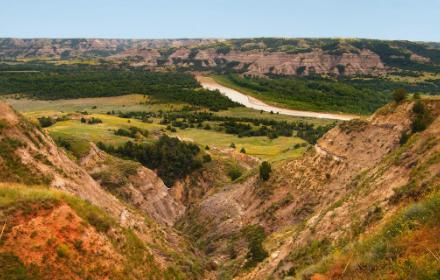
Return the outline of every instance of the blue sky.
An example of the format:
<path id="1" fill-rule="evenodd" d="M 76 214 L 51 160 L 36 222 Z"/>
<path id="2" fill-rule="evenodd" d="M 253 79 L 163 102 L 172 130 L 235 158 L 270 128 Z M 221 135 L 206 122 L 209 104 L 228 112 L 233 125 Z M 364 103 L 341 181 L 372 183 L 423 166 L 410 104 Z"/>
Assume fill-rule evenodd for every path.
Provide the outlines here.
<path id="1" fill-rule="evenodd" d="M 107 38 L 198 38 L 203 37 L 218 38 L 267 37 L 346 37 L 440 41 L 440 0 L 282 0 L 158 0 L 154 1 L 128 0 L 0 0 L 0 37 L 12 37 L 33 38 L 37 37 L 64 38 L 92 37 Z"/>

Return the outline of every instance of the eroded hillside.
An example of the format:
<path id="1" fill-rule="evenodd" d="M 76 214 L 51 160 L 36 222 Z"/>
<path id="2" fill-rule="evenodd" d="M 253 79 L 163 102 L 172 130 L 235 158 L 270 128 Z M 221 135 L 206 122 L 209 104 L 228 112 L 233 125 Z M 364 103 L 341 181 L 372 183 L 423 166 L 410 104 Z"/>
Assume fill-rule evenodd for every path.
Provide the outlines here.
<path id="1" fill-rule="evenodd" d="M 268 180 L 263 180 L 258 170 L 262 161 L 233 149 L 219 149 L 213 146 L 205 152 L 213 158 L 200 169 L 177 181 L 169 190 L 155 173 L 137 163 L 109 155 L 91 143 L 87 153 L 77 158 L 57 147 L 47 134 L 2 103 L 0 155 L 2 182 L 0 189 L 0 222 L 5 225 L 0 247 L 1 261 L 17 273 L 39 273 L 44 280 L 55 274 L 62 279 L 81 279 L 87 276 L 93 279 L 143 279 L 148 276 L 152 279 L 315 279 L 437 279 L 440 269 L 437 241 L 439 212 L 438 193 L 440 165 L 440 101 L 428 99 L 414 99 L 386 105 L 369 118 L 344 122 L 330 130 L 300 157 L 274 163 Z M 240 176 L 231 179 L 231 167 L 240 171 Z"/>
<path id="2" fill-rule="evenodd" d="M 227 278 L 262 279 L 269 277 L 280 279 L 287 277 L 310 278 L 316 270 L 308 268 L 336 250 L 343 250 L 361 237 L 374 235 L 387 221 L 392 220 L 400 209 L 434 191 L 438 185 L 438 124 L 439 103 L 435 101 L 424 101 L 425 106 L 435 120 L 426 131 L 413 134 L 406 144 L 401 144 L 401 136 L 411 130 L 414 117 L 413 102 L 405 102 L 399 105 L 389 104 L 367 120 L 355 120 L 344 123 L 328 132 L 322 139 L 301 158 L 275 166 L 270 181 L 262 182 L 257 175 L 250 175 L 245 179 L 206 196 L 197 206 L 186 213 L 182 221 L 184 231 L 196 236 L 202 249 L 220 265 L 219 274 Z M 263 244 L 269 255 L 254 268 L 248 266 L 251 256 L 248 235 L 250 226 L 254 227 L 253 234 L 258 235 L 257 227 L 261 227 L 267 235 Z M 422 257 L 435 264 L 436 260 L 426 251 Z M 329 279 L 338 279 L 343 276 L 340 270 L 338 274 L 326 274 Z M 372 273 L 363 272 L 364 277 L 374 277 Z M 346 269 L 359 269 L 355 264 Z M 354 275 L 347 273 L 348 280 Z"/>
<path id="3" fill-rule="evenodd" d="M 62 279 L 82 279 L 87 276 L 97 279 L 112 278 L 121 278 L 140 279 L 146 277 L 153 279 L 171 278 L 200 277 L 203 263 L 198 254 L 184 238 L 168 226 L 183 211 L 183 207 L 166 193 L 166 188 L 161 180 L 149 170 L 133 164 L 115 160 L 99 151 L 92 150 L 89 156 L 82 161 L 85 170 L 63 152 L 46 133 L 25 119 L 4 103 L 0 103 L 1 112 L 0 119 L 0 169 L 2 188 L 0 216 L 5 229 L 2 236 L 3 244 L 0 249 L 7 266 L 9 260 L 18 262 L 29 271 L 35 271 L 44 279 L 51 279 L 52 269 Z M 120 193 L 113 192 L 108 184 L 112 180 L 122 189 Z M 117 178 L 130 170 L 126 185 L 121 184 Z M 95 254 L 102 257 L 103 263 L 98 260 L 89 267 L 88 262 Z M 52 262 L 49 267 L 45 261 L 49 255 Z M 106 178 L 105 171 L 109 173 L 116 178 Z M 53 260 L 54 249 L 59 256 Z M 84 252 L 76 247 L 85 245 Z M 16 239 L 20 239 L 20 246 L 16 246 Z M 87 171 L 94 175 L 97 181 L 90 176 Z M 62 189 L 62 193 L 52 191 Z M 27 186 L 15 185 L 17 182 Z M 110 170 L 118 168 L 116 172 Z M 98 276 L 102 272 L 104 276 Z"/>
<path id="4" fill-rule="evenodd" d="M 5 38 L 0 40 L 0 58 L 7 60 L 40 60 L 44 61 L 81 59 L 86 60 L 101 59 L 111 63 L 140 67 L 170 69 L 208 70 L 245 73 L 253 76 L 272 75 L 307 76 L 316 74 L 321 75 L 343 75 L 347 76 L 362 75 L 368 75 L 377 76 L 397 70 L 438 71 L 439 59 L 439 51 L 430 44 L 418 43 L 406 41 L 389 41 L 354 39 L 260 38 L 238 39 L 205 39 L 149 40 L 93 39 L 15 39 Z"/>

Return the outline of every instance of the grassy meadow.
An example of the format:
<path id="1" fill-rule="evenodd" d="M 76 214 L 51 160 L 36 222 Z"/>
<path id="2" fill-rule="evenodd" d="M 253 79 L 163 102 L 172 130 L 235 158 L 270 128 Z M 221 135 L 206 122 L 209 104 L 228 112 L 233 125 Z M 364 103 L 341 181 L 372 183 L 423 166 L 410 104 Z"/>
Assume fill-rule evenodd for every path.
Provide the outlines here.
<path id="1" fill-rule="evenodd" d="M 233 142 L 239 152 L 243 147 L 248 155 L 257 157 L 263 160 L 276 161 L 300 156 L 306 147 L 293 147 L 306 142 L 299 137 L 286 137 L 282 136 L 275 139 L 270 139 L 264 136 L 252 137 L 241 137 L 219 131 L 193 128 L 179 129 L 175 132 L 167 131 L 165 125 L 160 124 L 160 119 L 152 118 L 150 123 L 135 119 L 127 119 L 105 113 L 113 111 L 118 112 L 143 111 L 150 112 L 179 110 L 188 104 L 178 103 L 164 103 L 150 102 L 147 96 L 139 94 L 132 94 L 123 96 L 71 99 L 49 100 L 37 100 L 22 98 L 18 99 L 6 98 L 7 102 L 30 119 L 36 122 L 39 117 L 47 116 L 58 117 L 67 115 L 69 119 L 57 122 L 45 130 L 56 140 L 64 139 L 70 142 L 77 154 L 81 154 L 88 149 L 88 142 L 97 142 L 101 141 L 107 144 L 119 145 L 133 139 L 125 136 L 115 135 L 115 131 L 121 128 L 128 129 L 133 126 L 150 131 L 149 136 L 135 141 L 153 142 L 162 133 L 198 144 L 203 148 L 207 146 L 221 148 L 229 148 Z M 334 122 L 330 120 L 300 118 L 282 115 L 266 113 L 262 114 L 258 111 L 242 107 L 236 107 L 214 113 L 220 116 L 256 118 L 255 119 L 265 118 L 273 120 L 293 122 L 300 120 L 317 125 L 326 125 Z M 103 123 L 93 124 L 87 124 L 80 121 L 82 116 L 89 118 L 93 117 L 101 119 Z M 89 115 L 84 115 L 80 112 L 87 112 Z"/>

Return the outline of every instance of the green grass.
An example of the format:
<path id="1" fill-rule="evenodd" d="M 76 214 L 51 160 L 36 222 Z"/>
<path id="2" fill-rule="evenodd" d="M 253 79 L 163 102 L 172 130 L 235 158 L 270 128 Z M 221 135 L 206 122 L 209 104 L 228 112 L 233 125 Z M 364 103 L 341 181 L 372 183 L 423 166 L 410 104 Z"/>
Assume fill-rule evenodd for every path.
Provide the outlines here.
<path id="1" fill-rule="evenodd" d="M 169 134 L 172 136 L 177 136 L 184 140 L 195 142 L 203 145 L 214 146 L 222 148 L 229 148 L 231 143 L 235 144 L 237 153 L 243 147 L 246 149 L 246 154 L 258 157 L 265 160 L 279 160 L 285 158 L 296 157 L 302 154 L 303 150 L 302 148 L 298 149 L 293 149 L 293 146 L 298 143 L 304 143 L 304 140 L 296 137 L 280 137 L 273 140 L 263 136 L 259 137 L 244 137 L 240 138 L 237 136 L 211 130 L 189 129 L 184 130 L 179 130 L 178 132 Z"/>
<path id="2" fill-rule="evenodd" d="M 170 103 L 159 103 L 149 102 L 149 99 L 143 95 L 139 94 L 131 94 L 122 96 L 87 98 L 52 100 L 37 100 L 25 98 L 15 99 L 10 97 L 8 98 L 2 98 L 14 107 L 18 111 L 29 114 L 31 116 L 39 116 L 43 114 L 53 114 L 61 112 L 67 112 L 86 111 L 90 113 L 106 113 L 110 111 L 120 111 L 124 112 L 133 111 L 154 111 L 165 110 L 163 111 L 177 110 L 186 105 L 182 103 L 168 104 Z"/>
<path id="3" fill-rule="evenodd" d="M 82 123 L 78 120 L 70 120 L 58 122 L 54 125 L 48 128 L 47 129 L 50 135 L 55 139 L 59 138 L 68 139 L 76 139 L 85 140 L 93 142 L 97 142 L 101 141 L 110 144 L 121 144 L 131 139 L 128 137 L 115 135 L 114 131 L 120 128 L 128 129 L 129 127 L 134 126 L 153 132 L 164 128 L 164 126 L 153 123 L 147 123 L 134 119 L 128 119 L 120 118 L 115 116 L 98 114 L 94 114 L 89 117 L 96 117 L 102 120 L 103 124 L 93 124 L 93 125 Z"/>
<path id="4" fill-rule="evenodd" d="M 266 119 L 280 121 L 284 121 L 291 122 L 300 121 L 313 124 L 317 126 L 323 126 L 331 124 L 335 122 L 334 120 L 314 118 L 308 118 L 291 116 L 287 115 L 277 114 L 270 114 L 269 112 L 265 112 L 261 113 L 260 111 L 244 107 L 238 107 L 234 108 L 230 108 L 230 109 L 214 113 L 216 115 L 228 117 L 245 118 L 262 119 Z"/>
<path id="5" fill-rule="evenodd" d="M 258 157 L 265 160 L 280 160 L 288 158 L 296 157 L 302 154 L 304 148 L 294 149 L 293 146 L 298 143 L 304 143 L 304 140 L 297 137 L 281 137 L 274 139 L 270 139 L 264 136 L 258 137 L 241 137 L 212 130 L 194 129 L 179 130 L 173 133 L 167 132 L 170 136 L 178 137 L 182 140 L 193 142 L 202 146 L 215 146 L 221 148 L 229 148 L 231 143 L 235 143 L 237 151 L 244 147 L 247 154 Z M 130 119 L 130 124 L 127 119 L 106 115 L 90 115 L 100 118 L 104 123 L 92 125 L 82 123 L 78 120 L 61 121 L 52 126 L 47 129 L 52 138 L 68 140 L 72 144 L 72 148 L 76 157 L 83 155 L 88 151 L 88 141 L 96 143 L 100 141 L 107 144 L 118 145 L 134 139 L 123 136 L 115 135 L 113 132 L 119 128 L 129 129 L 130 125 L 149 130 L 151 136 L 155 131 L 165 129 L 165 126 L 155 123 L 145 123 L 134 119 Z M 152 136 L 145 141 L 153 141 Z"/>
<path id="6" fill-rule="evenodd" d="M 46 116 L 58 116 L 71 114 L 71 120 L 57 122 L 46 129 L 54 140 L 63 139 L 70 143 L 72 153 L 77 159 L 88 152 L 89 148 L 88 142 L 97 142 L 101 141 L 107 144 L 118 145 L 133 139 L 127 137 L 115 135 L 114 131 L 120 128 L 127 129 L 132 126 L 148 130 L 151 135 L 143 141 L 154 141 L 154 132 L 165 129 L 165 126 L 159 124 L 159 120 L 154 118 L 154 123 L 147 123 L 134 119 L 126 119 L 104 114 L 110 111 L 121 111 L 125 112 L 134 111 L 166 111 L 179 110 L 186 105 L 177 103 L 148 103 L 144 96 L 139 94 L 121 96 L 48 101 L 25 99 L 8 99 L 15 109 L 21 112 L 28 118 L 36 122 L 39 117 Z M 243 146 L 249 155 L 258 157 L 264 160 L 277 161 L 302 155 L 304 148 L 294 149 L 293 145 L 305 142 L 298 137 L 281 137 L 271 140 L 266 137 L 246 137 L 240 138 L 236 136 L 212 130 L 191 129 L 179 130 L 169 135 L 195 142 L 203 147 L 207 145 L 222 148 L 228 148 L 232 142 L 236 144 L 238 152 Z M 282 115 L 266 113 L 261 114 L 260 111 L 242 107 L 238 107 L 213 113 L 220 116 L 260 118 L 291 122 L 298 121 L 303 121 L 317 125 L 326 125 L 334 121 L 309 118 L 300 118 Z M 78 112 L 86 111 L 90 113 L 89 117 L 95 117 L 101 119 L 104 123 L 91 125 L 80 123 Z"/>

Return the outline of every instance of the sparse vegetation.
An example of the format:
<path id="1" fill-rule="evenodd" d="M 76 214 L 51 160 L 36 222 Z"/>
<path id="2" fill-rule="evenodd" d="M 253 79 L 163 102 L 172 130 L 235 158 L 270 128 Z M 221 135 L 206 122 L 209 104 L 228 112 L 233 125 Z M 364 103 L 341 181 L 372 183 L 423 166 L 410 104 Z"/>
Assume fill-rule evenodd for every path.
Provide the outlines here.
<path id="1" fill-rule="evenodd" d="M 7 253 L 3 252 L 4 253 L 0 253 L 0 280 L 29 280 L 33 279 L 29 273 L 26 267 L 20 259 L 16 256 L 11 253 Z"/>

